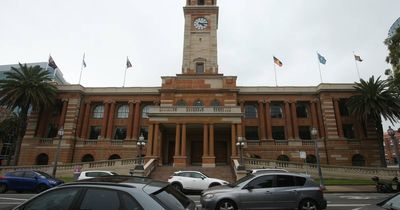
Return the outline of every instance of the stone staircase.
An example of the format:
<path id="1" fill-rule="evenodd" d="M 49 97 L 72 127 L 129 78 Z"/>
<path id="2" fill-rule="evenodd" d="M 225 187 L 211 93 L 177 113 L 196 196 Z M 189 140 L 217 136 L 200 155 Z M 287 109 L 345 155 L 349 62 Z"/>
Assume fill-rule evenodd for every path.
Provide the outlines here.
<path id="1" fill-rule="evenodd" d="M 198 166 L 190 166 L 183 168 L 175 168 L 171 166 L 159 166 L 155 168 L 155 170 L 150 174 L 149 178 L 165 181 L 167 181 L 170 175 L 171 175 L 176 171 L 199 171 L 205 174 L 210 177 L 215 178 L 221 179 L 229 182 L 233 182 L 236 180 L 235 177 L 234 173 L 232 170 L 231 166 L 217 166 L 214 168 L 205 168 Z"/>

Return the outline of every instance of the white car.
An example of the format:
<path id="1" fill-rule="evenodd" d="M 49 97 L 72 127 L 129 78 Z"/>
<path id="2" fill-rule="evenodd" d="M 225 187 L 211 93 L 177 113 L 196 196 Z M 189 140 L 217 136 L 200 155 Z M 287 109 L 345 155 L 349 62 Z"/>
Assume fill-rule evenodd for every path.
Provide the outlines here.
<path id="1" fill-rule="evenodd" d="M 201 191 L 209 188 L 214 186 L 225 185 L 230 183 L 228 182 L 220 179 L 212 178 L 211 178 L 202 173 L 198 171 L 178 171 L 173 174 L 173 175 L 169 177 L 168 182 L 179 191 Z"/>
<path id="2" fill-rule="evenodd" d="M 79 176 L 77 180 L 83 180 L 97 177 L 106 176 L 114 175 L 118 175 L 117 173 L 110 171 L 103 171 L 97 170 L 93 170 L 91 171 L 82 171 Z"/>

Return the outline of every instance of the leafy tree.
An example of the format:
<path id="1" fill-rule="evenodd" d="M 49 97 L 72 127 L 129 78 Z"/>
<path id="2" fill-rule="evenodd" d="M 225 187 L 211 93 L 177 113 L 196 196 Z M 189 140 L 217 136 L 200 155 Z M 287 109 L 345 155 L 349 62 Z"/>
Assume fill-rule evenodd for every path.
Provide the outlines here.
<path id="1" fill-rule="evenodd" d="M 398 27 L 394 35 L 388 38 L 384 41 L 384 44 L 388 47 L 389 53 L 389 54 L 386 58 L 386 62 L 392 65 L 392 70 L 389 69 L 385 71 L 385 74 L 389 76 L 388 79 L 389 84 L 392 89 L 396 92 L 398 97 L 400 97 L 400 27 Z"/>
<path id="2" fill-rule="evenodd" d="M 34 111 L 37 111 L 41 109 L 45 109 L 49 107 L 54 103 L 57 91 L 56 86 L 52 83 L 47 71 L 37 65 L 35 66 L 30 66 L 19 64 L 19 68 L 11 67 L 11 70 L 5 73 L 6 79 L 0 81 L 0 105 L 4 106 L 11 110 L 19 109 L 20 122 L 18 126 L 18 133 L 15 146 L 15 153 L 14 164 L 17 165 L 19 157 L 20 149 L 23 137 L 24 137 L 27 125 L 28 112 L 30 108 Z"/>
<path id="3" fill-rule="evenodd" d="M 400 118 L 400 99 L 394 95 L 393 91 L 389 88 L 387 81 L 383 80 L 380 80 L 380 76 L 375 80 L 373 75 L 368 81 L 361 79 L 359 83 L 357 81 L 354 87 L 358 94 L 353 96 L 349 99 L 348 104 L 349 112 L 353 115 L 359 120 L 367 127 L 368 122 L 374 122 L 377 130 L 381 160 L 381 165 L 386 166 L 383 143 L 384 138 L 383 133 L 382 121 L 381 116 L 386 120 L 388 120 L 393 123 L 398 121 Z"/>

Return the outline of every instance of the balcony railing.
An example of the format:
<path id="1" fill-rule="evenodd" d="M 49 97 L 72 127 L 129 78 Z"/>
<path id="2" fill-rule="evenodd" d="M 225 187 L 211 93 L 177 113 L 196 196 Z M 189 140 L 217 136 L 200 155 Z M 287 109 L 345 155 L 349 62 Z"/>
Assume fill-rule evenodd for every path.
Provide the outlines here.
<path id="1" fill-rule="evenodd" d="M 241 116 L 242 114 L 241 110 L 239 106 L 217 106 L 213 107 L 193 106 L 151 106 L 153 107 L 149 107 L 149 109 L 147 113 L 149 116 L 170 115 L 211 115 L 236 116 Z"/>

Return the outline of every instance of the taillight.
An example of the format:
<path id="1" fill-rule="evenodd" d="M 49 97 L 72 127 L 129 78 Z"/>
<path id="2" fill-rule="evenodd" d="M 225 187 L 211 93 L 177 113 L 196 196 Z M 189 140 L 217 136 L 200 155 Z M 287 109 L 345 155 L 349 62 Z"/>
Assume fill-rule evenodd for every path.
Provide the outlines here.
<path id="1" fill-rule="evenodd" d="M 0 175 L 0 180 L 5 179 L 7 177 L 1 176 Z"/>

